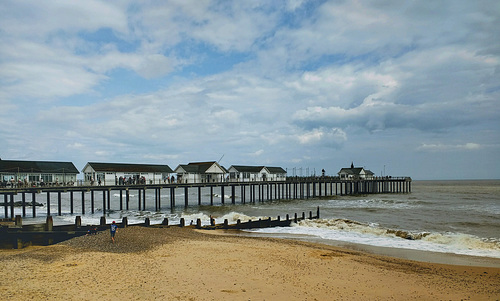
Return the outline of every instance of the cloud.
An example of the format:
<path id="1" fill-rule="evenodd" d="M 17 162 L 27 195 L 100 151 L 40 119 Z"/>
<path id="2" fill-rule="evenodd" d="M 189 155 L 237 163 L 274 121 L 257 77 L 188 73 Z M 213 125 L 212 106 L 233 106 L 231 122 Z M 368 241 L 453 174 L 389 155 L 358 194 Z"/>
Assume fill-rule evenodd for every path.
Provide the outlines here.
<path id="1" fill-rule="evenodd" d="M 279 2 L 261 1 L 153 1 L 112 3 L 94 0 L 83 2 L 53 1 L 49 2 L 5 1 L 0 4 L 0 136 L 3 157 L 29 157 L 33 154 L 46 159 L 64 158 L 93 161 L 167 161 L 172 164 L 210 158 L 217 159 L 224 153 L 227 160 L 260 164 L 308 164 L 322 167 L 338 160 L 350 162 L 358 157 L 374 159 L 371 165 L 383 165 L 404 153 L 430 163 L 436 154 L 452 151 L 464 161 L 481 151 L 483 161 L 495 161 L 493 154 L 498 146 L 484 146 L 499 139 L 500 47 L 496 39 L 500 34 L 499 7 L 480 1 L 435 2 L 431 3 L 395 1 L 372 2 L 346 1 L 312 1 L 292 0 Z M 419 162 L 410 167 L 419 170 L 425 165 Z M 453 165 L 452 158 L 445 157 L 446 164 Z"/>
<path id="2" fill-rule="evenodd" d="M 419 147 L 418 148 L 419 151 L 440 152 L 455 151 L 469 151 L 478 150 L 482 148 L 482 145 L 476 143 L 472 143 L 468 142 L 470 143 L 453 145 L 447 144 L 423 144 Z"/>

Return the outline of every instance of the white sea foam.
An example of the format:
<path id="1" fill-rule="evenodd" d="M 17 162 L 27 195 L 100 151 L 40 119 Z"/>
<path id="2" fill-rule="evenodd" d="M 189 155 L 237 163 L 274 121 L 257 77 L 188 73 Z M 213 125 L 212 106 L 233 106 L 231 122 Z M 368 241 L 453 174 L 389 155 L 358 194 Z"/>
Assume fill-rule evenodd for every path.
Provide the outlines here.
<path id="1" fill-rule="evenodd" d="M 373 224 L 365 224 L 347 220 L 335 219 L 328 220 L 322 219 L 317 220 L 306 220 L 293 225 L 292 227 L 255 229 L 250 231 L 255 232 L 275 234 L 300 235 L 308 235 L 322 239 L 348 242 L 375 246 L 417 250 L 459 254 L 466 255 L 500 258 L 500 242 L 493 240 L 487 240 L 471 235 L 459 233 L 414 233 L 406 231 L 381 228 Z"/>

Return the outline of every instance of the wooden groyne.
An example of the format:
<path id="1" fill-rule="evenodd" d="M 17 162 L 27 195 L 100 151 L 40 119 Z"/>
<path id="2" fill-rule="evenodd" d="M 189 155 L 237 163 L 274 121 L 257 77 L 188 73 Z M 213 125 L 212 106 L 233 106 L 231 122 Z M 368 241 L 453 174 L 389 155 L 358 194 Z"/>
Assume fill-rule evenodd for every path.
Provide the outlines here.
<path id="1" fill-rule="evenodd" d="M 0 228 L 0 249 L 19 249 L 33 245 L 49 245 L 61 242 L 78 236 L 89 235 L 102 231 L 109 231 L 110 224 L 106 222 L 106 217 L 102 216 L 99 225 L 91 225 L 81 226 L 81 216 L 76 216 L 74 224 L 66 225 L 54 226 L 52 217 L 48 216 L 43 224 L 22 225 L 22 217 L 17 215 L 14 222 L 9 224 L 4 221 Z M 287 214 L 284 220 L 279 216 L 275 219 L 270 218 L 265 219 L 242 221 L 238 219 L 235 224 L 230 224 L 226 218 L 222 224 L 216 224 L 215 219 L 211 218 L 209 225 L 203 225 L 201 219 L 197 219 L 195 224 L 193 220 L 187 226 L 185 219 L 181 218 L 179 224 L 169 224 L 169 220 L 166 218 L 159 224 L 151 225 L 149 217 L 145 219 L 144 223 L 133 224 L 129 224 L 127 217 L 124 217 L 121 222 L 117 224 L 119 228 L 134 226 L 153 227 L 169 227 L 173 226 L 184 227 L 193 227 L 199 229 L 211 230 L 220 229 L 247 229 L 277 227 L 287 227 L 302 220 L 311 219 L 318 219 L 320 216 L 320 210 L 318 206 L 315 216 L 311 210 L 307 218 L 304 212 L 299 216 L 296 212 L 292 218 Z"/>
<path id="2" fill-rule="evenodd" d="M 50 216 L 54 213 L 51 206 L 52 198 L 57 197 L 57 215 L 63 215 L 62 195 L 66 194 L 69 204 L 69 211 L 64 213 L 75 214 L 75 203 L 80 202 L 80 214 L 95 213 L 98 205 L 103 200 L 99 208 L 104 216 L 110 210 L 130 210 L 132 206 L 139 211 L 147 210 L 146 192 L 154 191 L 154 211 L 160 211 L 167 207 L 173 210 L 176 206 L 176 192 L 182 190 L 184 207 L 188 207 L 194 200 L 189 200 L 190 192 L 195 194 L 197 205 L 202 205 L 203 202 L 208 203 L 212 206 L 220 199 L 220 204 L 230 203 L 235 204 L 237 196 L 242 204 L 278 200 L 306 199 L 345 195 L 373 194 L 382 193 L 411 193 L 411 177 L 383 177 L 366 180 L 343 180 L 333 177 L 322 177 L 318 178 L 290 178 L 286 181 L 194 183 L 181 183 L 121 186 L 61 186 L 41 187 L 7 188 L 0 189 L 0 204 L 4 206 L 4 217 L 13 219 L 15 215 L 14 209 L 18 203 L 22 210 L 22 217 L 37 217 L 37 207 L 41 204 L 36 201 L 45 200 L 46 215 Z M 112 193 L 119 195 L 119 201 L 110 202 Z M 170 204 L 166 206 L 161 202 L 166 198 L 161 196 L 166 194 Z M 137 193 L 137 204 L 132 199 L 131 192 Z M 209 190 L 209 200 L 205 199 L 207 190 Z M 86 193 L 91 194 L 86 198 Z M 3 203 L 1 199 L 3 194 Z"/>

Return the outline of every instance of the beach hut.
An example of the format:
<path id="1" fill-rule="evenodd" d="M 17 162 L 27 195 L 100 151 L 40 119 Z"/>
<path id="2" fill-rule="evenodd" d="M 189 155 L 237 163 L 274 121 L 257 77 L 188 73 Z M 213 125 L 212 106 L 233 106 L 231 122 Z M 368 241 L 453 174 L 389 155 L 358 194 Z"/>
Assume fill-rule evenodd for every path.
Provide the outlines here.
<path id="1" fill-rule="evenodd" d="M 283 168 L 279 167 L 253 166 L 236 165 L 232 165 L 228 170 L 229 174 L 229 181 L 242 182 L 267 181 L 286 181 L 286 172 Z"/>
<path id="2" fill-rule="evenodd" d="M 84 174 L 84 181 L 86 185 L 126 185 L 149 184 L 160 184 L 169 182 L 170 176 L 174 171 L 167 165 L 149 164 L 110 163 L 88 162 L 85 166 L 82 171 Z"/>
<path id="3" fill-rule="evenodd" d="M 184 165 L 179 165 L 174 171 L 177 175 L 177 181 L 180 183 L 203 183 L 222 182 L 226 180 L 227 171 L 224 167 L 220 165 L 215 161 L 210 161 L 208 162 L 194 162 Z"/>
<path id="4" fill-rule="evenodd" d="M 74 185 L 76 182 L 76 178 L 79 172 L 72 162 L 40 161 L 5 160 L 0 160 L 0 187 L 8 187 L 6 186 L 14 187 L 43 186 L 66 185 Z"/>
<path id="5" fill-rule="evenodd" d="M 374 175 L 374 173 L 369 170 L 367 170 L 362 167 L 354 167 L 354 163 L 351 163 L 351 167 L 349 168 L 342 168 L 338 173 L 340 179 L 350 180 L 367 179 L 373 179 Z"/>

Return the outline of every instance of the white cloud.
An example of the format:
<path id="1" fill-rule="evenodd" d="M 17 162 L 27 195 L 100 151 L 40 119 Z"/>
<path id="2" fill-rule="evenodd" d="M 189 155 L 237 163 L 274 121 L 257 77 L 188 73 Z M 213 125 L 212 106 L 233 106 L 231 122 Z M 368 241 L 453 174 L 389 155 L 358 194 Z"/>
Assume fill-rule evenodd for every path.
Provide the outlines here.
<path id="1" fill-rule="evenodd" d="M 420 151 L 440 152 L 455 151 L 464 150 L 468 151 L 477 150 L 481 149 L 483 147 L 479 144 L 475 143 L 472 143 L 468 142 L 470 143 L 452 145 L 450 144 L 423 144 L 417 149 Z"/>

